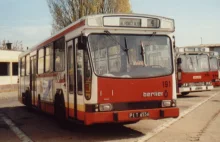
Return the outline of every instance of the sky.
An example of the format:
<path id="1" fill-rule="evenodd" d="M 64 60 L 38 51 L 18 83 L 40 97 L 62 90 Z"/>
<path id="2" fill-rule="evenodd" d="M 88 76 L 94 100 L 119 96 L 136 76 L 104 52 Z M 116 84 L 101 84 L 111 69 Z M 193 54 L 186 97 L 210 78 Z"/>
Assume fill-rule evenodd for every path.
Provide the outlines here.
<path id="1" fill-rule="evenodd" d="M 205 44 L 213 44 L 220 43 L 220 35 L 219 37 L 220 29 L 220 0 L 156 0 L 130 0 L 131 7 L 133 12 L 136 13 L 148 14 L 168 17 L 175 20 L 175 27 L 176 45 L 178 46 L 197 45 L 202 43 Z M 17 41 L 22 42 L 24 48 L 28 47 L 30 48 L 45 39 L 50 37 L 52 28 L 51 29 L 52 20 L 51 16 L 46 0 L 0 0 L 0 42 L 4 39 L 11 42 L 15 42 Z"/>

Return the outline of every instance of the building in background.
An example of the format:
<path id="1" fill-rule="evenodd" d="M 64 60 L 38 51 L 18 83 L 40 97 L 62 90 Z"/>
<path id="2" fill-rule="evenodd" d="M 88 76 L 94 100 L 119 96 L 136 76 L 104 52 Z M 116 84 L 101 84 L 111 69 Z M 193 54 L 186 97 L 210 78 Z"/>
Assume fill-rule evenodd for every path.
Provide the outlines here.
<path id="1" fill-rule="evenodd" d="M 18 58 L 19 54 L 23 52 L 23 49 L 16 47 L 17 46 L 12 46 L 12 43 L 8 43 L 3 43 L 0 48 L 0 92 L 16 91 L 17 90 L 18 72 Z"/>
<path id="2" fill-rule="evenodd" d="M 220 44 L 202 44 L 201 47 L 206 47 L 210 48 L 210 51 L 214 51 L 219 53 L 220 56 Z"/>

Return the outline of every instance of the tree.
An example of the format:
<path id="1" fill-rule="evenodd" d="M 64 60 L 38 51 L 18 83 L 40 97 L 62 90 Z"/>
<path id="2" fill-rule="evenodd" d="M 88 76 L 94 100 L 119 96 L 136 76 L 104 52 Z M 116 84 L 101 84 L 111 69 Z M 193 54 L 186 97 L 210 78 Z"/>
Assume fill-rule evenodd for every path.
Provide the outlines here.
<path id="1" fill-rule="evenodd" d="M 131 13 L 131 9 L 130 5 L 129 0 L 47 0 L 48 6 L 53 19 L 52 28 L 52 33 L 54 33 L 60 30 L 77 20 L 84 16 L 94 14 L 114 13 Z"/>

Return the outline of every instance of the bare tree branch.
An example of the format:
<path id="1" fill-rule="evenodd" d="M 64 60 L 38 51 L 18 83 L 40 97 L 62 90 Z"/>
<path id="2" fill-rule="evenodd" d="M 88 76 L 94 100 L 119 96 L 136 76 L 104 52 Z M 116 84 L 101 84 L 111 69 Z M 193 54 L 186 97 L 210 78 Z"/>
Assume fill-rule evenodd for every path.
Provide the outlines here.
<path id="1" fill-rule="evenodd" d="M 51 15 L 53 19 L 52 28 L 52 34 L 53 34 L 67 26 L 73 22 L 84 16 L 93 14 L 110 13 L 130 13 L 131 11 L 129 0 L 80 0 L 47 0 L 48 6 L 50 10 Z"/>

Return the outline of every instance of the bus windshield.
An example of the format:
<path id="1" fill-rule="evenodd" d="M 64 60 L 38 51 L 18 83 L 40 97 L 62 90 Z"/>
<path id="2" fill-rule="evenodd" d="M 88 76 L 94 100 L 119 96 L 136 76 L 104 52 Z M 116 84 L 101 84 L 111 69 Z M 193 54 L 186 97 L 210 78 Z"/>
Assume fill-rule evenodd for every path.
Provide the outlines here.
<path id="1" fill-rule="evenodd" d="M 181 60 L 182 58 L 181 68 L 183 72 L 204 72 L 209 71 L 209 68 L 208 55 L 180 55 Z"/>
<path id="2" fill-rule="evenodd" d="M 218 61 L 216 57 L 211 57 L 210 60 L 210 70 L 213 71 L 217 71 L 218 69 Z"/>
<path id="3" fill-rule="evenodd" d="M 171 74 L 173 69 L 172 64 L 171 45 L 170 40 L 168 36 L 137 35 L 113 34 L 108 35 L 104 34 L 90 34 L 88 38 L 89 42 L 92 60 L 94 68 L 96 74 L 100 76 L 105 76 L 121 78 L 139 78 L 150 77 L 163 76 Z"/>

